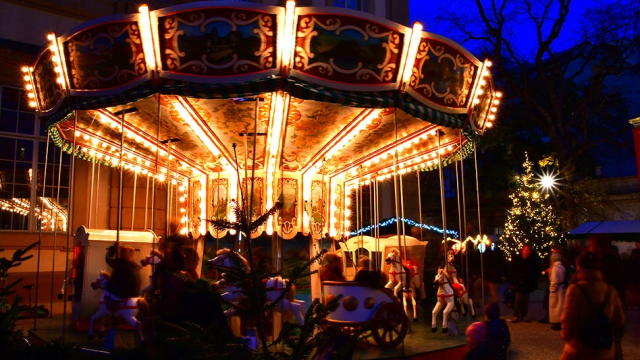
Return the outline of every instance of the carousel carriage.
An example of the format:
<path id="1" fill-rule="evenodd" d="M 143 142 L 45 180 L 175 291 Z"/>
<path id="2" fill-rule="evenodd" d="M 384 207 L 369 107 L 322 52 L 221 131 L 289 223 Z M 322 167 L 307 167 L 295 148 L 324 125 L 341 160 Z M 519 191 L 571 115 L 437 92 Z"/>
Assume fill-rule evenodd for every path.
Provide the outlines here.
<path id="1" fill-rule="evenodd" d="M 335 296 L 340 294 L 344 296 L 343 303 L 337 312 L 330 315 L 330 322 L 346 328 L 358 327 L 370 319 L 375 319 L 372 336 L 381 347 L 395 347 L 400 343 L 406 334 L 408 325 L 406 322 L 408 314 L 407 306 L 409 302 L 413 302 L 413 319 L 417 319 L 417 303 L 415 298 L 420 294 L 424 295 L 421 271 L 423 267 L 426 243 L 409 236 L 395 236 L 377 239 L 367 236 L 358 236 L 341 243 L 339 251 L 342 255 L 344 272 L 346 280 L 353 280 L 356 273 L 355 269 L 356 257 L 364 255 L 373 260 L 370 264 L 372 270 L 380 271 L 386 275 L 389 281 L 384 288 L 377 288 L 354 282 L 322 282 L 326 301 L 328 294 Z M 407 259 L 383 264 L 390 253 L 404 253 Z M 408 262 L 417 265 L 414 274 L 409 275 L 398 269 Z M 405 300 L 399 301 L 400 292 L 409 296 L 404 296 Z M 363 303 L 364 308 L 357 311 L 358 303 Z"/>
<path id="2" fill-rule="evenodd" d="M 72 318 L 78 330 L 88 330 L 90 319 L 99 309 L 102 292 L 93 290 L 91 284 L 95 279 L 100 277 L 102 270 L 111 270 L 105 261 L 108 247 L 112 246 L 119 236 L 121 245 L 133 246 L 138 254 L 148 254 L 155 247 L 156 235 L 151 231 L 121 231 L 118 237 L 116 230 L 107 230 L 87 229 L 81 225 L 75 233 L 74 240 L 73 264 L 71 276 L 72 288 Z M 151 273 L 151 267 L 145 267 L 140 271 L 141 283 L 146 286 Z"/>
<path id="3" fill-rule="evenodd" d="M 336 311 L 330 313 L 326 320 L 330 326 L 334 326 L 347 333 L 352 333 L 358 328 L 372 320 L 371 334 L 376 343 L 383 348 L 392 348 L 397 346 L 402 342 L 408 331 L 409 322 L 403 311 L 402 306 L 398 300 L 389 289 L 373 287 L 368 285 L 350 281 L 323 281 L 322 285 L 325 303 L 332 301 L 338 294 L 343 296 Z"/>

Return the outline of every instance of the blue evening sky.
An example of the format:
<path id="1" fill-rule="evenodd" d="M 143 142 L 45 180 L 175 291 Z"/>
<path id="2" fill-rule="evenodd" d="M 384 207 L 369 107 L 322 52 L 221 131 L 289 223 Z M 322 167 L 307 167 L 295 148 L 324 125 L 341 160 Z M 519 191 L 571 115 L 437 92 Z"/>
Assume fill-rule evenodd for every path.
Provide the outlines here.
<path id="1" fill-rule="evenodd" d="M 439 24 L 436 20 L 437 15 L 441 13 L 443 9 L 460 11 L 464 13 L 470 13 L 477 14 L 477 9 L 474 0 L 409 0 L 410 14 L 410 20 L 411 24 L 417 21 L 423 24 L 425 31 L 431 32 L 457 41 L 455 34 L 448 32 L 446 24 Z M 585 8 L 594 6 L 597 3 L 602 3 L 614 1 L 615 0 L 575 0 L 572 1 L 566 23 L 561 33 L 561 37 L 557 41 L 556 46 L 561 47 L 568 47 L 574 43 L 579 39 L 579 32 L 581 28 L 581 21 Z M 522 54 L 528 54 L 533 50 L 536 42 L 535 33 L 533 27 L 522 24 L 513 30 L 518 40 L 516 44 Z M 463 46 L 472 52 L 474 47 L 471 43 Z M 561 50 L 559 47 L 555 50 Z"/>

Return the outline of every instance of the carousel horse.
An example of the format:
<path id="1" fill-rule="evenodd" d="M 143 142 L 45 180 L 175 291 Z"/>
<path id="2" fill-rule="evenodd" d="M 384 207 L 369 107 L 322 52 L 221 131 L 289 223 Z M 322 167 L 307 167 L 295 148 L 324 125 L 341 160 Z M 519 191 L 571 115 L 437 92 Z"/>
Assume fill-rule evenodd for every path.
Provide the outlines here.
<path id="1" fill-rule="evenodd" d="M 442 269 L 438 269 L 438 273 L 435 277 L 434 283 L 438 285 L 437 298 L 437 302 L 432 312 L 432 332 L 437 332 L 437 314 L 443 309 L 442 333 L 445 334 L 448 332 L 448 317 L 454 307 L 454 291 L 449 282 L 449 280 Z"/>
<path id="2" fill-rule="evenodd" d="M 422 298 L 426 298 L 423 281 L 422 283 L 418 267 L 409 261 L 403 264 L 400 254 L 400 251 L 394 248 L 387 256 L 385 262 L 390 265 L 389 276 L 389 280 L 385 287 L 386 288 L 393 289 L 394 296 L 398 297 L 398 292 L 402 290 L 404 297 L 408 300 L 404 302 L 404 310 L 408 317 L 409 314 L 407 308 L 409 300 L 412 302 L 413 310 L 413 317 L 414 321 L 417 321 L 417 290 L 420 289 Z M 409 279 L 407 282 L 407 271 L 409 274 Z M 402 284 L 406 284 L 404 288 L 402 288 Z"/>
<path id="3" fill-rule="evenodd" d="M 286 310 L 292 312 L 300 325 L 304 325 L 304 301 L 295 299 L 295 288 L 291 286 L 288 296 L 281 299 L 281 304 L 277 307 L 283 312 Z M 263 285 L 265 290 L 268 304 L 275 301 L 286 288 L 289 280 L 278 276 L 264 280 Z M 234 284 L 228 283 L 225 279 L 225 275 L 223 272 L 222 279 L 216 284 L 221 291 L 227 291 L 222 293 L 222 297 L 229 302 L 235 303 L 243 297 L 242 290 Z M 209 267 L 229 268 L 233 267 L 231 255 L 232 250 L 226 248 L 218 250 L 216 257 L 208 261 Z M 249 265 L 246 259 L 239 254 L 235 253 L 244 271 L 249 272 Z M 235 315 L 235 311 L 231 309 L 225 312 L 226 316 L 231 316 Z"/>
<path id="4" fill-rule="evenodd" d="M 142 339 L 140 326 L 140 322 L 136 318 L 142 305 L 141 303 L 145 300 L 141 298 L 130 298 L 120 299 L 107 293 L 105 289 L 110 278 L 110 274 L 105 271 L 101 271 L 99 276 L 95 281 L 91 283 L 91 287 L 95 290 L 101 289 L 103 293 L 100 300 L 98 311 L 91 317 L 90 322 L 88 336 L 89 340 L 94 339 L 93 330 L 95 321 L 101 320 L 99 332 L 102 335 L 104 328 L 104 323 L 103 319 L 108 316 L 118 317 L 122 318 L 131 326 L 135 329 L 139 340 Z M 111 298 L 111 302 L 107 297 Z"/>
<path id="5" fill-rule="evenodd" d="M 161 263 L 162 259 L 158 256 L 157 251 L 151 250 L 149 255 L 142 259 L 141 262 L 142 267 L 145 267 L 151 265 L 152 271 L 149 277 L 150 281 L 148 286 L 143 287 L 140 291 L 140 296 L 143 297 L 147 292 L 151 291 L 153 285 L 153 281 L 154 273 L 156 269 L 157 265 Z"/>
<path id="6" fill-rule="evenodd" d="M 475 311 L 473 305 L 473 301 L 472 299 L 468 297 L 468 291 L 465 286 L 462 280 L 463 279 L 458 280 L 463 291 L 461 296 L 458 297 L 459 302 L 460 310 L 463 316 L 466 316 L 465 304 L 467 306 L 472 317 L 476 317 Z"/>
<path id="7" fill-rule="evenodd" d="M 444 269 L 447 273 L 449 282 L 452 287 L 454 291 L 455 298 L 459 306 L 458 312 L 462 313 L 463 316 L 466 316 L 465 305 L 469 306 L 472 317 L 475 317 L 475 312 L 473 308 L 473 304 L 472 300 L 468 296 L 468 292 L 463 282 L 462 278 L 459 279 L 457 275 L 457 268 L 454 263 L 455 259 L 455 253 L 453 250 L 449 250 L 447 254 L 447 263 Z"/>

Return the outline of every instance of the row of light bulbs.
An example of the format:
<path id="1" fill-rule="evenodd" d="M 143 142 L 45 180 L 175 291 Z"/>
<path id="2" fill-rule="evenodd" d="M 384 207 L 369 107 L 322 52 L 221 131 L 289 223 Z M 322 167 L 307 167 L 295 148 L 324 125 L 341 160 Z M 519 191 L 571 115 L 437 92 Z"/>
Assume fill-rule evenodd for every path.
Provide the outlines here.
<path id="1" fill-rule="evenodd" d="M 178 204 L 181 208 L 179 209 L 181 218 L 180 222 L 184 227 L 180 230 L 180 234 L 187 235 L 189 230 L 189 214 L 187 210 L 188 208 L 188 188 L 184 185 L 180 185 L 178 188 Z"/>
<path id="2" fill-rule="evenodd" d="M 486 70 L 492 66 L 492 62 L 488 60 L 485 60 L 482 71 L 478 86 L 474 95 L 472 103 L 475 107 L 477 105 L 481 102 L 478 97 L 484 93 L 483 87 L 487 85 L 487 81 L 486 79 L 490 74 L 488 70 Z M 495 119 L 498 108 L 497 108 L 500 103 L 502 96 L 502 92 L 494 92 L 494 98 L 490 106 L 490 111 L 487 116 L 486 127 L 491 128 Z"/>

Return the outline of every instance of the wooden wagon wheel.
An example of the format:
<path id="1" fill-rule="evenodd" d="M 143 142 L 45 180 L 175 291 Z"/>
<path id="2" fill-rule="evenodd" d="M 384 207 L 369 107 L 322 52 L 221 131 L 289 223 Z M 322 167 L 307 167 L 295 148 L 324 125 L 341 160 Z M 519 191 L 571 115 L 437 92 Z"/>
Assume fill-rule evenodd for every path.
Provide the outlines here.
<path id="1" fill-rule="evenodd" d="M 392 348 L 398 346 L 402 341 L 406 335 L 408 328 L 408 320 L 400 304 L 393 302 L 383 304 L 375 313 L 372 328 L 372 334 L 374 339 L 378 345 L 384 348 Z"/>

